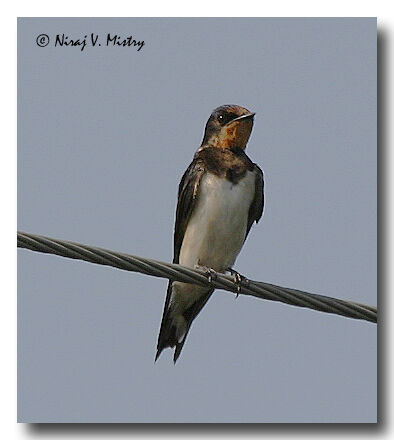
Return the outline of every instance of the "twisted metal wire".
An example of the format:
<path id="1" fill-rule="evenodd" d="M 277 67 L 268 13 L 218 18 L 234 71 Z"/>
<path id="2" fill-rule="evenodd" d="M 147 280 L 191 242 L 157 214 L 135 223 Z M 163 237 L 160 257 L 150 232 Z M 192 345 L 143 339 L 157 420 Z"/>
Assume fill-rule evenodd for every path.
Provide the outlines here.
<path id="1" fill-rule="evenodd" d="M 190 268 L 177 264 L 172 264 L 112 251 L 104 249 L 72 242 L 60 240 L 23 232 L 17 232 L 17 246 L 34 251 L 52 254 L 69 258 L 82 260 L 93 263 L 110 266 L 120 269 L 168 279 L 222 289 L 235 293 L 253 296 L 262 299 L 281 302 L 295 306 L 307 308 L 319 311 L 377 323 L 377 308 L 353 302 L 305 292 L 296 289 L 286 288 L 267 283 L 244 279 L 239 283 L 231 276 L 219 273 L 211 277 L 207 272 Z"/>

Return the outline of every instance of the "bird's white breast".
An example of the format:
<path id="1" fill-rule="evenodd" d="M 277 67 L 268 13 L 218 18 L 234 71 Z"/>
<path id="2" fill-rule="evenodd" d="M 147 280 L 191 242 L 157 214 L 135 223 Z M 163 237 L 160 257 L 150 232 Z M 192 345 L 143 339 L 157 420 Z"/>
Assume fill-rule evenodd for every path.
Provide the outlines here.
<path id="1" fill-rule="evenodd" d="M 206 266 L 218 271 L 223 271 L 233 265 L 245 239 L 249 209 L 255 193 L 255 176 L 253 172 L 247 171 L 246 175 L 235 184 L 226 179 L 207 172 L 201 179 L 196 205 L 190 219 L 185 233 L 180 252 L 180 264 L 192 267 L 196 265 Z"/>

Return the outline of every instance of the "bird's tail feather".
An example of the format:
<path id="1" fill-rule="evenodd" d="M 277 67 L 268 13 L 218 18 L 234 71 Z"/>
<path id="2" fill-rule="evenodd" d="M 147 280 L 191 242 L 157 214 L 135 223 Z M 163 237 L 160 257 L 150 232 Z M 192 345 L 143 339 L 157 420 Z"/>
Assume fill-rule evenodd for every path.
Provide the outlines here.
<path id="1" fill-rule="evenodd" d="M 163 350 L 168 347 L 175 348 L 174 357 L 173 359 L 175 364 L 181 352 L 192 323 L 195 318 L 201 310 L 210 297 L 214 289 L 210 290 L 191 306 L 184 311 L 182 315 L 173 316 L 171 312 L 171 308 L 169 299 L 171 294 L 172 284 L 170 281 L 169 283 L 166 302 L 164 308 L 163 315 L 158 340 L 155 361 L 157 360 Z"/>
<path id="2" fill-rule="evenodd" d="M 189 331 L 191 322 L 187 323 L 183 316 L 176 317 L 179 319 L 171 317 L 170 310 L 166 310 L 168 311 L 164 314 L 158 339 L 157 350 L 155 358 L 155 362 L 157 360 L 163 350 L 168 347 L 175 347 L 174 358 L 174 364 L 179 356 L 185 342 L 188 331 Z"/>

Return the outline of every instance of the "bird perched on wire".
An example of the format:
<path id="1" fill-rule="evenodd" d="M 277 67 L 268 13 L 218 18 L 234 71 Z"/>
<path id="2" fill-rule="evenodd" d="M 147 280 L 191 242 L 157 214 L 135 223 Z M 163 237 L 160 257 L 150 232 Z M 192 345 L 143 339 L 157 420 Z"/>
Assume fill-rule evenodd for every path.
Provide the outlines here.
<path id="1" fill-rule="evenodd" d="M 210 277 L 216 272 L 232 271 L 232 267 L 254 222 L 258 222 L 262 215 L 264 202 L 264 183 L 262 170 L 251 161 L 244 151 L 252 130 L 255 114 L 240 106 L 234 105 L 223 105 L 213 111 L 207 122 L 202 143 L 182 178 L 179 186 L 174 239 L 174 255 L 173 262 L 186 266 L 205 270 Z M 211 296 L 214 289 L 170 280 L 168 286 L 157 347 L 156 360 L 165 347 L 175 347 L 174 362 L 178 359 L 193 321 Z"/>

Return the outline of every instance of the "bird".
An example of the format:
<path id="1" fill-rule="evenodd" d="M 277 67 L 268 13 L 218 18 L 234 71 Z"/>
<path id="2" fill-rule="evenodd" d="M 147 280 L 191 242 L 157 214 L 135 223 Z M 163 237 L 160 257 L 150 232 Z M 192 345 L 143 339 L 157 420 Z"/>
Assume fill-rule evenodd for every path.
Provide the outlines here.
<path id="1" fill-rule="evenodd" d="M 213 110 L 207 122 L 201 146 L 197 150 L 191 163 L 183 175 L 179 185 L 174 234 L 174 246 L 173 263 L 204 270 L 211 278 L 211 274 L 231 272 L 239 276 L 232 268 L 254 222 L 258 222 L 262 216 L 264 205 L 264 181 L 263 172 L 259 166 L 251 161 L 245 152 L 246 145 L 252 132 L 255 114 L 238 105 L 223 105 Z M 169 280 L 158 339 L 155 363 L 165 347 L 175 348 L 173 360 L 175 364 L 181 352 L 192 323 L 211 296 L 214 290 L 211 286 L 201 286 Z"/>

